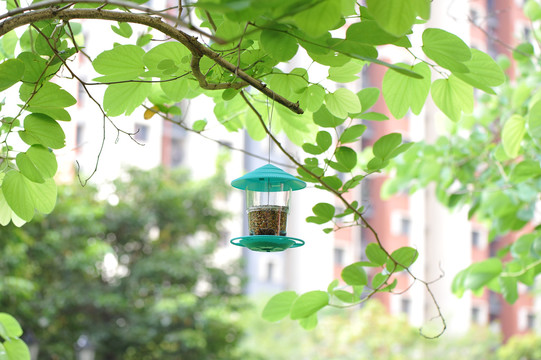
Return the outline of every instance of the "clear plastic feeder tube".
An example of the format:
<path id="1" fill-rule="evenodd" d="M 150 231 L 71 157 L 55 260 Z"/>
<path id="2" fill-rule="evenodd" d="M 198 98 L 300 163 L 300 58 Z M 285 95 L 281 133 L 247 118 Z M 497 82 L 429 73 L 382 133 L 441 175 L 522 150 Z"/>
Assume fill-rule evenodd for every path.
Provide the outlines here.
<path id="1" fill-rule="evenodd" d="M 291 190 L 283 191 L 261 192 L 247 190 L 247 208 L 249 224 L 249 229 L 250 235 L 265 235 L 286 236 L 287 215 L 289 210 L 289 201 Z"/>

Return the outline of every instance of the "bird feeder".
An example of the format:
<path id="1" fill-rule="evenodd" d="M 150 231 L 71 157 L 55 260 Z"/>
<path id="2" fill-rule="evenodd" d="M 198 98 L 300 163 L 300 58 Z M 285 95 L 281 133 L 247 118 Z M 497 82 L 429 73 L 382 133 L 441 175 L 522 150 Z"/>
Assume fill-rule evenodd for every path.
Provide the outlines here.
<path id="1" fill-rule="evenodd" d="M 238 237 L 229 241 L 234 245 L 246 247 L 253 251 L 270 252 L 275 252 L 304 245 L 304 240 L 288 237 L 286 229 L 291 191 L 299 190 L 306 187 L 306 183 L 271 164 L 267 164 L 239 178 L 232 181 L 231 186 L 246 191 L 246 200 L 249 229 L 249 236 Z"/>

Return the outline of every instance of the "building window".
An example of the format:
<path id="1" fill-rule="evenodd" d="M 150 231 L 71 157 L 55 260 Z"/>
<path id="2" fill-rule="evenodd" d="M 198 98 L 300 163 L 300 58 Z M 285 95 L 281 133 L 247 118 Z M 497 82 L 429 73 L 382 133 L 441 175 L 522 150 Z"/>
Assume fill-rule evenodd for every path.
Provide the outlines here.
<path id="1" fill-rule="evenodd" d="M 82 83 L 80 82 L 78 82 L 77 93 L 77 105 L 78 107 L 82 107 L 86 104 L 84 104 L 84 100 L 86 95 L 86 91 Z M 82 79 L 83 81 L 85 80 L 83 79 Z"/>
<path id="2" fill-rule="evenodd" d="M 85 132 L 85 124 L 83 123 L 77 123 L 76 128 L 76 142 L 75 146 L 76 148 L 80 148 L 82 145 L 84 140 Z"/>
<path id="3" fill-rule="evenodd" d="M 407 298 L 402 298 L 401 303 L 401 312 L 407 315 L 409 315 L 411 310 L 411 300 Z"/>
<path id="4" fill-rule="evenodd" d="M 364 178 L 361 182 L 361 199 L 360 203 L 364 206 L 364 215 L 365 217 L 369 217 L 371 216 L 373 212 L 372 203 L 370 200 L 370 194 L 372 190 L 373 185 L 372 180 L 368 179 L 369 178 Z"/>
<path id="5" fill-rule="evenodd" d="M 474 306 L 471 310 L 471 321 L 474 323 L 479 324 L 481 319 L 480 318 L 480 311 L 479 307 Z"/>
<path id="6" fill-rule="evenodd" d="M 411 231 L 411 220 L 408 214 L 403 211 L 393 211 L 391 214 L 391 231 L 393 235 L 398 236 L 409 236 Z"/>
<path id="7" fill-rule="evenodd" d="M 474 229 L 471 233 L 471 242 L 473 247 L 478 248 L 481 246 L 481 235 L 479 231 L 475 230 Z"/>
<path id="8" fill-rule="evenodd" d="M 272 262 L 268 262 L 267 265 L 266 281 L 269 282 L 273 282 L 274 274 L 274 263 Z"/>
<path id="9" fill-rule="evenodd" d="M 532 330 L 535 328 L 535 324 L 536 320 L 535 314 L 529 313 L 527 316 L 527 329 Z"/>
<path id="10" fill-rule="evenodd" d="M 344 249 L 340 248 L 334 248 L 334 264 L 337 265 L 343 265 L 344 263 Z"/>
<path id="11" fill-rule="evenodd" d="M 401 235 L 409 236 L 410 232 L 411 222 L 409 218 L 407 217 L 402 217 L 400 221 L 400 231 Z"/>
<path id="12" fill-rule="evenodd" d="M 136 124 L 135 126 L 136 128 L 135 133 L 133 136 L 134 139 L 139 142 L 144 142 L 148 141 L 149 137 L 150 129 L 148 125 Z"/>
<path id="13" fill-rule="evenodd" d="M 183 154 L 183 148 L 184 140 L 182 139 L 175 138 L 171 139 L 171 153 L 170 166 L 175 167 L 180 166 L 182 163 L 184 157 Z"/>

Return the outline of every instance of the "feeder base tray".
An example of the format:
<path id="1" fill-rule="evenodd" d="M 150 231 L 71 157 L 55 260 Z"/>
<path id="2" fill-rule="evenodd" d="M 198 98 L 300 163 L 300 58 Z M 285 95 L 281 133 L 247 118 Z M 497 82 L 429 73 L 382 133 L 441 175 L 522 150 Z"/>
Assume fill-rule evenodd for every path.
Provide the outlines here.
<path id="1" fill-rule="evenodd" d="M 251 236 L 238 237 L 230 240 L 231 244 L 245 247 L 253 251 L 266 252 L 276 252 L 285 250 L 289 248 L 293 248 L 302 246 L 306 243 L 302 240 L 295 238 L 283 236 L 265 235 L 253 235 Z"/>

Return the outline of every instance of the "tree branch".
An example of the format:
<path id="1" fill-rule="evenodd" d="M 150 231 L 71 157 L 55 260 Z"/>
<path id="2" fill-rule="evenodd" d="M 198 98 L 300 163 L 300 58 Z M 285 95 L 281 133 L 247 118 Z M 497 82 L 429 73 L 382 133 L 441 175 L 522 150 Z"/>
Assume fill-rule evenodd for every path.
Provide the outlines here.
<path id="1" fill-rule="evenodd" d="M 151 27 L 176 40 L 189 49 L 192 54 L 197 57 L 207 56 L 218 65 L 234 74 L 242 80 L 248 85 L 254 87 L 268 97 L 281 104 L 295 113 L 300 114 L 304 112 L 300 107 L 298 103 L 294 103 L 271 90 L 262 82 L 243 71 L 200 42 L 194 37 L 162 21 L 162 18 L 156 17 L 152 17 L 146 14 L 135 14 L 131 13 L 96 9 L 68 9 L 60 10 L 56 8 L 48 8 L 46 9 L 33 10 L 8 18 L 0 23 L 0 37 L 12 30 L 21 26 L 43 20 L 58 19 L 64 20 L 79 19 L 95 19 L 134 23 L 145 25 Z M 58 0 L 53 2 L 41 2 L 36 4 L 59 4 L 65 2 L 62 0 Z M 6 18 L 6 13 L 0 17 L 0 19 Z"/>
<path id="2" fill-rule="evenodd" d="M 245 87 L 249 85 L 246 81 L 239 82 L 225 83 L 208 83 L 204 74 L 200 70 L 200 62 L 201 56 L 197 54 L 193 54 L 190 64 L 194 77 L 198 80 L 200 87 L 204 89 L 212 90 L 229 89 L 227 88 L 239 89 Z"/>
<path id="3" fill-rule="evenodd" d="M 245 102 L 255 114 L 267 134 L 280 150 L 285 155 L 296 165 L 315 179 L 327 190 L 333 194 L 349 209 L 361 220 L 363 225 L 372 233 L 376 241 L 380 247 L 392 262 L 397 266 L 401 266 L 413 280 L 422 283 L 433 302 L 436 308 L 437 314 L 436 318 L 440 318 L 442 324 L 442 328 L 435 336 L 426 336 L 420 328 L 421 335 L 428 339 L 434 339 L 440 337 L 445 331 L 447 327 L 446 321 L 440 307 L 430 286 L 432 282 L 425 281 L 415 276 L 408 267 L 395 260 L 389 252 L 384 247 L 376 231 L 370 224 L 359 210 L 353 206 L 344 198 L 343 193 L 326 183 L 322 176 L 318 176 L 311 171 L 302 164 L 289 153 L 272 133 L 266 125 L 261 115 L 248 99 L 242 90 L 240 94 Z M 388 276 L 386 282 L 394 273 L 394 269 Z M 375 290 L 382 288 L 383 284 Z M 370 296 L 374 295 L 371 292 Z"/>

